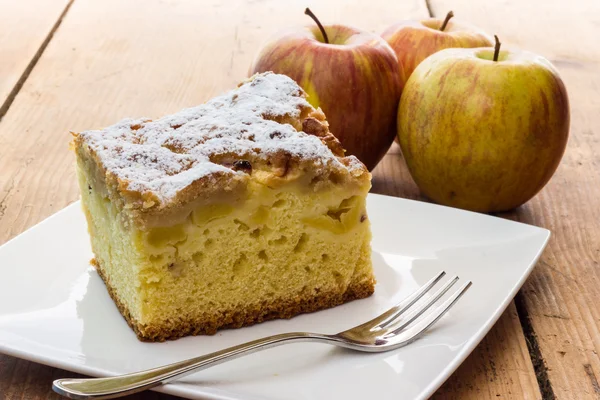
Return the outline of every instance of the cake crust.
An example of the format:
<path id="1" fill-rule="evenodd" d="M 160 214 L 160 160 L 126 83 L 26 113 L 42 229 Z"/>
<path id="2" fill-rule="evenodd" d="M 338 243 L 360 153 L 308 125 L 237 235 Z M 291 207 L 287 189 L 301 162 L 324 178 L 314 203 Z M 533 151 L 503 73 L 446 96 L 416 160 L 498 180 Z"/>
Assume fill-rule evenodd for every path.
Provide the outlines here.
<path id="1" fill-rule="evenodd" d="M 273 301 L 257 306 L 248 306 L 200 320 L 187 321 L 183 320 L 167 322 L 161 326 L 147 326 L 138 322 L 131 314 L 125 305 L 119 298 L 96 259 L 92 259 L 90 263 L 94 266 L 99 275 L 103 280 L 109 294 L 123 317 L 135 333 L 139 340 L 147 342 L 162 342 L 192 335 L 214 335 L 219 329 L 239 328 L 274 319 L 289 319 L 300 314 L 314 312 L 334 307 L 350 301 L 366 298 L 374 293 L 374 278 L 359 282 L 352 282 L 344 292 L 321 292 L 317 296 L 309 295 L 303 297 L 299 296 L 281 301 Z"/>
<path id="2" fill-rule="evenodd" d="M 358 190 L 370 185 L 370 174 L 364 165 L 353 156 L 345 156 L 341 144 L 330 131 L 323 111 L 312 107 L 306 99 L 306 94 L 290 77 L 269 73 L 252 76 L 237 88 L 204 104 L 154 121 L 146 118 L 124 120 L 107 128 L 74 134 L 73 147 L 81 159 L 90 160 L 99 187 L 106 188 L 107 196 L 132 223 L 139 227 L 156 224 L 156 219 L 178 213 L 185 214 L 185 209 L 216 201 L 233 201 L 241 197 L 250 180 L 272 187 L 278 187 L 295 182 L 309 190 L 318 191 L 333 185 L 355 186 Z M 236 168 L 240 162 L 247 163 L 251 168 Z"/>

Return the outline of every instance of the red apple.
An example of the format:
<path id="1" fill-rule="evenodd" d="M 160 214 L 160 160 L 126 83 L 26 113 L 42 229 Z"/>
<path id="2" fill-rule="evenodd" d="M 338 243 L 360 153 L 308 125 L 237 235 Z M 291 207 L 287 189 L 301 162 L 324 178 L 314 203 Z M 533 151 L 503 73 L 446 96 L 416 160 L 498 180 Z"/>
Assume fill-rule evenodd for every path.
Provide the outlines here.
<path id="1" fill-rule="evenodd" d="M 528 201 L 548 182 L 559 164 L 567 143 L 570 119 L 568 96 L 559 74 L 549 61 L 538 55 L 524 51 L 501 51 L 498 41 L 495 48 L 445 49 L 425 59 L 415 70 L 405 85 L 398 113 L 400 145 L 411 175 L 423 193 L 432 200 L 445 205 L 483 212 L 496 212 L 510 210 Z"/>
<path id="2" fill-rule="evenodd" d="M 385 154 L 395 137 L 397 109 L 401 92 L 400 70 L 396 56 L 390 46 L 377 35 L 348 26 L 338 25 L 321 26 L 318 22 L 319 26 L 299 27 L 278 33 L 260 50 L 250 69 L 250 74 L 268 71 L 289 75 L 309 94 L 308 101 L 315 107 L 320 107 L 326 115 L 330 125 L 330 130 L 340 141 L 348 153 L 357 156 L 371 171 Z"/>
<path id="3" fill-rule="evenodd" d="M 431 18 L 420 21 L 405 21 L 391 26 L 381 35 L 395 51 L 402 69 L 405 83 L 419 63 L 429 56 L 443 49 L 450 48 L 472 48 L 493 46 L 493 40 L 484 32 L 466 24 L 450 20 L 454 15 L 450 10 L 445 19 Z"/>

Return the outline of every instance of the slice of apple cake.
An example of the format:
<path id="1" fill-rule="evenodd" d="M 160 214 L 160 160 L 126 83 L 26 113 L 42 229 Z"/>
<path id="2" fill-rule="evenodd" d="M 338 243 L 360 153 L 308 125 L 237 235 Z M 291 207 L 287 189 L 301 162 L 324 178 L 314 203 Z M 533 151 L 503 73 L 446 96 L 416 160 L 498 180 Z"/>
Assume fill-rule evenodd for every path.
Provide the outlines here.
<path id="1" fill-rule="evenodd" d="M 310 106 L 302 89 L 288 77 L 271 73 L 254 76 L 234 90 L 199 106 L 156 120 L 128 119 L 107 128 L 76 134 L 72 144 L 76 153 L 78 177 L 97 270 L 120 311 L 141 340 L 158 341 L 199 334 L 214 334 L 218 328 L 240 327 L 275 318 L 289 318 L 300 313 L 319 310 L 371 295 L 374 289 L 370 245 L 370 228 L 364 203 L 370 186 L 370 173 L 354 156 L 345 157 L 340 144 L 330 132 L 324 114 Z"/>

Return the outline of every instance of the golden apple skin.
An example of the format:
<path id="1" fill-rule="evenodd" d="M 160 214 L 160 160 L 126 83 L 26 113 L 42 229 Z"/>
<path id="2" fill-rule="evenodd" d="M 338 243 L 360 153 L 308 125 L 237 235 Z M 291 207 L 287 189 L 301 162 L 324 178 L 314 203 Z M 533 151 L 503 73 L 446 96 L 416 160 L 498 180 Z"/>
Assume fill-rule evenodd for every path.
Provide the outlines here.
<path id="1" fill-rule="evenodd" d="M 481 212 L 496 212 L 509 210 L 519 206 L 533 197 L 550 179 L 560 162 L 568 139 L 570 119 L 568 96 L 564 85 L 558 73 L 546 59 L 528 52 L 500 52 L 499 62 L 492 61 L 493 48 L 480 49 L 447 49 L 430 56 L 417 67 L 406 84 L 398 112 L 398 138 L 411 175 L 425 196 L 441 204 Z"/>
<path id="2" fill-rule="evenodd" d="M 438 51 L 448 48 L 470 48 L 487 47 L 493 45 L 493 39 L 479 29 L 453 19 L 449 21 L 444 31 L 439 31 L 444 19 L 430 18 L 422 21 L 403 21 L 392 26 L 383 32 L 382 36 L 390 45 L 397 55 L 402 70 L 403 84 L 408 79 L 414 70 L 424 59 Z"/>
<path id="3" fill-rule="evenodd" d="M 287 75 L 296 81 L 309 95 L 308 100 L 315 108 L 319 107 L 324 111 L 330 126 L 330 130 L 340 141 L 348 154 L 356 155 L 370 171 L 382 159 L 396 136 L 396 116 L 401 90 L 400 72 L 396 55 L 386 42 L 377 35 L 354 28 L 340 25 L 325 26 L 330 43 L 324 43 L 322 35 L 317 27 L 299 27 L 278 34 L 261 49 L 250 68 L 249 74 L 268 71 Z"/>

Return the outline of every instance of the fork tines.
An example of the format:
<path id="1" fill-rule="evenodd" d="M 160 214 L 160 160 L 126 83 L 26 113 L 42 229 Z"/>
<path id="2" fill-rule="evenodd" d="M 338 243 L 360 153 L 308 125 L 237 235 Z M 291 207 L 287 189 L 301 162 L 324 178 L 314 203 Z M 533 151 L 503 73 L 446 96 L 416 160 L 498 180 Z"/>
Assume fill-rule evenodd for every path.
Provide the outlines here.
<path id="1" fill-rule="evenodd" d="M 413 293 L 390 309 L 376 318 L 361 325 L 362 328 L 367 328 L 373 333 L 377 332 L 377 337 L 389 338 L 401 345 L 405 345 L 412 342 L 444 315 L 472 285 L 472 281 L 467 281 L 462 286 L 429 312 L 428 312 L 459 280 L 459 276 L 453 276 L 431 295 L 428 295 L 447 273 L 445 271 L 441 271 Z"/>

